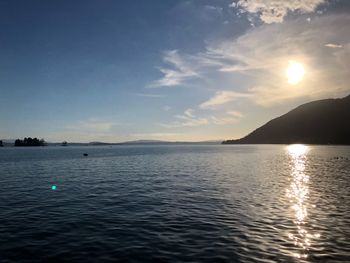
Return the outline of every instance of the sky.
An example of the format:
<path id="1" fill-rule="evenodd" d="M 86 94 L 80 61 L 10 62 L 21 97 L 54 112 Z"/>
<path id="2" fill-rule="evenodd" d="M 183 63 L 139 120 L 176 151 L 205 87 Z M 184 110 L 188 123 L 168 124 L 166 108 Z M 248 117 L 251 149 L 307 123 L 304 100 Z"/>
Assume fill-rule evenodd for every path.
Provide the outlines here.
<path id="1" fill-rule="evenodd" d="M 93 141 L 116 142 L 141 139 L 180 141 L 193 141 L 235 139 L 242 137 L 268 121 L 287 112 L 300 104 L 317 99 L 344 97 L 350 93 L 350 1 L 342 0 L 182 0 L 117 1 L 107 0 L 0 0 L 0 139 L 13 139 L 27 137 L 39 137 L 51 142 L 88 142 Z"/>

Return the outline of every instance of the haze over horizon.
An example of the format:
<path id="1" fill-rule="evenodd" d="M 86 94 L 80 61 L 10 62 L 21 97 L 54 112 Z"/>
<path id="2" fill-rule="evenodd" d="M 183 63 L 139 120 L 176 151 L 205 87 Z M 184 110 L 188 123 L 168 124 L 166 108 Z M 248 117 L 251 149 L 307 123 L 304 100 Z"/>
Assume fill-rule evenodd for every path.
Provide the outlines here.
<path id="1" fill-rule="evenodd" d="M 34 136 L 50 141 L 61 141 L 88 142 L 92 141 L 117 142 L 141 139 L 176 141 L 195 141 L 233 139 L 242 137 L 259 126 L 303 103 L 319 99 L 343 97 L 350 94 L 350 1 L 331 0 L 282 1 L 278 0 L 202 1 L 197 0 L 177 1 L 129 1 L 125 2 L 109 1 L 12 1 L 0 1 L 0 91 L 0 139 Z"/>

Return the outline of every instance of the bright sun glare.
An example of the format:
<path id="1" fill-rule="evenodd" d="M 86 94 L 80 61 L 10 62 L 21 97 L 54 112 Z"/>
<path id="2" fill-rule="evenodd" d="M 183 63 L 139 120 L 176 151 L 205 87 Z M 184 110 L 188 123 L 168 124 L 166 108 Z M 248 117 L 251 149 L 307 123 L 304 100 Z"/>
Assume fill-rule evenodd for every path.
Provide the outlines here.
<path id="1" fill-rule="evenodd" d="M 288 67 L 286 71 L 287 79 L 288 77 L 288 83 L 294 85 L 298 84 L 303 78 L 305 74 L 305 70 L 303 64 L 299 63 L 295 61 L 290 61 Z"/>

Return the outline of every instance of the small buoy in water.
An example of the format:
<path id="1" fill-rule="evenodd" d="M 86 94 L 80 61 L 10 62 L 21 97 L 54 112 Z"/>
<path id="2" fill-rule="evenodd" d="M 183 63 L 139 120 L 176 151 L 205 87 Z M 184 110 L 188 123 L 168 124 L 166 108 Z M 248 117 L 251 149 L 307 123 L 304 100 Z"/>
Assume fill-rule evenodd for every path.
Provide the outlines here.
<path id="1" fill-rule="evenodd" d="M 86 153 L 84 153 L 83 156 L 88 156 L 88 154 Z"/>

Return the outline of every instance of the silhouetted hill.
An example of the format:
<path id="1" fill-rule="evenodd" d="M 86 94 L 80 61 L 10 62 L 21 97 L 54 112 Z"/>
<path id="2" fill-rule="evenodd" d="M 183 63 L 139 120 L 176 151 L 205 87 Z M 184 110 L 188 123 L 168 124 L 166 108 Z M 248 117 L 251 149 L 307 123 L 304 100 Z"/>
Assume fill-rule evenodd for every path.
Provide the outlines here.
<path id="1" fill-rule="evenodd" d="M 318 144 L 350 144 L 350 95 L 340 99 L 328 99 L 310 102 L 302 105 L 294 109 L 286 114 L 272 120 L 241 139 L 224 141 L 223 144 L 290 144 L 295 143 Z"/>

